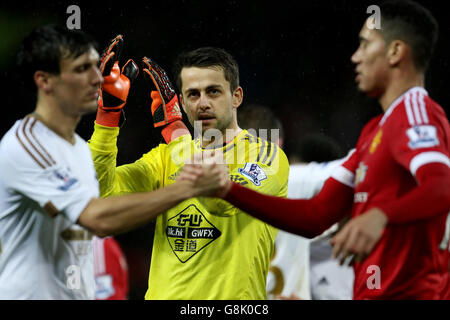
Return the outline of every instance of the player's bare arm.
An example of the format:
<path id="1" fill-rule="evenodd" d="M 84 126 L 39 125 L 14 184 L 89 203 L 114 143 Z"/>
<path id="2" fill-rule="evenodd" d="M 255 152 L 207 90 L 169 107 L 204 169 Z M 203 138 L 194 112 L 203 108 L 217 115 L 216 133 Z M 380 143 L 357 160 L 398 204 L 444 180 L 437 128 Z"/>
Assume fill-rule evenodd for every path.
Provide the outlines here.
<path id="1" fill-rule="evenodd" d="M 213 163 L 212 164 L 196 165 L 186 165 L 182 173 L 175 183 L 154 191 L 99 199 L 92 199 L 79 217 L 78 223 L 101 237 L 114 234 L 125 232 L 154 219 L 161 213 L 181 202 L 192 197 L 199 196 L 221 196 L 231 187 L 231 182 L 228 177 L 228 170 L 226 166 L 221 164 Z"/>
<path id="2" fill-rule="evenodd" d="M 154 191 L 99 199 L 95 198 L 91 200 L 81 214 L 78 221 L 79 224 L 101 237 L 125 232 L 154 219 L 161 213 L 169 209 L 182 201 L 194 196 L 199 192 L 199 188 L 195 187 L 190 181 L 184 180 Z"/>

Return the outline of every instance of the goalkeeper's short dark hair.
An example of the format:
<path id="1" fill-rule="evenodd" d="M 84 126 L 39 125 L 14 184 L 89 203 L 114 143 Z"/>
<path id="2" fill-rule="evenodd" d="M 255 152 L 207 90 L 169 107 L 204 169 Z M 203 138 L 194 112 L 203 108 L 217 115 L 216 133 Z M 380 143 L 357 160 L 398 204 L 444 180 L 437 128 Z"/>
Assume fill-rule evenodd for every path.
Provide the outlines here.
<path id="1" fill-rule="evenodd" d="M 190 51 L 181 53 L 176 59 L 174 64 L 173 73 L 175 77 L 175 83 L 179 92 L 181 92 L 181 72 L 183 68 L 194 67 L 202 68 L 213 67 L 220 67 L 223 69 L 225 78 L 230 84 L 230 89 L 232 93 L 239 85 L 239 68 L 237 62 L 228 52 L 223 49 L 214 47 L 203 47 Z"/>
<path id="2" fill-rule="evenodd" d="M 429 10 L 415 2 L 407 0 L 389 0 L 380 4 L 381 20 L 381 30 L 378 30 L 388 45 L 394 40 L 401 40 L 411 47 L 414 64 L 417 70 L 425 71 L 430 60 L 437 42 L 439 30 L 438 23 Z"/>
<path id="3" fill-rule="evenodd" d="M 22 80 L 27 87 L 31 88 L 35 88 L 33 78 L 34 73 L 39 70 L 55 74 L 60 74 L 60 63 L 63 58 L 76 58 L 88 51 L 91 48 L 97 48 L 97 44 L 91 36 L 79 30 L 70 30 L 64 27 L 56 25 L 46 25 L 34 29 L 23 41 L 17 55 L 17 64 Z"/>

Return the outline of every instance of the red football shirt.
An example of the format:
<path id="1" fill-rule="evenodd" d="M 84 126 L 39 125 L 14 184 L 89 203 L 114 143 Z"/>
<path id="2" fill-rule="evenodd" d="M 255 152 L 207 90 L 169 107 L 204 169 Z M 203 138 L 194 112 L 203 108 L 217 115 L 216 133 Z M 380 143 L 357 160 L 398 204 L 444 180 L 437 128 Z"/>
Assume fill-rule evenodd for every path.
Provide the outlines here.
<path id="1" fill-rule="evenodd" d="M 123 300 L 127 299 L 129 287 L 128 280 L 128 268 L 125 256 L 118 242 L 113 237 L 99 238 L 95 236 L 93 241 L 94 253 L 94 257 L 95 291 L 95 300 Z"/>
<path id="2" fill-rule="evenodd" d="M 402 196 L 417 186 L 415 174 L 420 167 L 430 163 L 441 162 L 449 165 L 450 135 L 449 123 L 442 108 L 428 96 L 423 88 L 416 87 L 409 90 L 392 103 L 385 113 L 371 120 L 363 129 L 354 152 L 336 173 L 331 176 L 341 182 L 354 188 L 354 203 L 352 209 L 352 217 L 358 216 L 373 207 L 381 206 Z M 355 275 L 354 292 L 354 299 L 406 299 L 410 298 L 433 299 L 450 299 L 450 280 L 448 268 L 449 250 L 448 238 L 449 218 L 448 211 L 434 217 L 421 222 L 402 224 L 388 224 L 381 238 L 368 258 L 354 266 Z M 408 215 L 408 208 L 401 214 Z"/>

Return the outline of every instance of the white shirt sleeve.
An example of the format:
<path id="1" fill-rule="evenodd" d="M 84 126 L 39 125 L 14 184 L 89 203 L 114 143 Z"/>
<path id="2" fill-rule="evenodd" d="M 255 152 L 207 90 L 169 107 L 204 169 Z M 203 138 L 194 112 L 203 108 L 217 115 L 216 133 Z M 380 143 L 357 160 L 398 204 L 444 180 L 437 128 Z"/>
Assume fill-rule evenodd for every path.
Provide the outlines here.
<path id="1" fill-rule="evenodd" d="M 288 198 L 303 199 L 307 199 L 311 198 L 320 191 L 324 183 L 331 175 L 342 163 L 345 159 L 339 159 L 329 162 L 320 163 L 314 162 L 306 164 L 295 164 L 290 166 L 290 171 L 288 189 Z"/>
<path id="2" fill-rule="evenodd" d="M 272 292 L 279 290 L 281 282 L 283 285 L 282 290 L 279 294 L 285 297 L 295 297 L 307 300 L 311 299 L 310 288 L 310 277 L 309 272 L 310 268 L 309 259 L 309 240 L 300 236 L 294 235 L 280 230 L 275 241 L 276 254 L 271 263 L 271 268 L 268 275 L 267 286 L 268 296 L 269 300 L 274 298 Z M 312 162 L 307 164 L 294 164 L 290 166 L 288 186 L 288 198 L 297 199 L 305 199 L 310 198 L 319 192 L 325 182 L 336 168 L 340 166 L 344 159 L 340 159 L 331 162 L 321 163 Z"/>
<path id="3" fill-rule="evenodd" d="M 0 178 L 7 189 L 11 192 L 20 194 L 33 200 L 38 203 L 43 210 L 52 216 L 58 213 L 62 213 L 70 220 L 75 223 L 81 213 L 95 194 L 93 190 L 84 185 L 77 176 L 73 175 L 68 168 L 62 164 L 58 163 L 42 168 L 24 148 L 17 142 L 13 139 L 9 139 L 0 147 Z"/>

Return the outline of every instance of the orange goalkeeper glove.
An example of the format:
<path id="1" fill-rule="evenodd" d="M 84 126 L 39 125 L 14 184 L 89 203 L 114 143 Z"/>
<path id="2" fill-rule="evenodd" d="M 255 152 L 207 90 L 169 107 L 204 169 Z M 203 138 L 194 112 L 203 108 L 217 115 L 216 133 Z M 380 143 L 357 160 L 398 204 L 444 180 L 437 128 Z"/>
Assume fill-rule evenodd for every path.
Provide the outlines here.
<path id="1" fill-rule="evenodd" d="M 139 68 L 133 60 L 130 58 L 120 71 L 119 64 L 119 60 L 123 45 L 123 36 L 119 35 L 110 41 L 108 48 L 104 52 L 101 58 L 99 68 L 104 78 L 98 102 L 99 106 L 97 112 L 96 122 L 101 125 L 112 127 L 117 127 L 119 124 L 121 111 L 126 103 L 131 83 L 135 80 L 139 72 Z"/>
<path id="2" fill-rule="evenodd" d="M 184 134 L 189 134 L 188 130 L 182 121 L 182 115 L 179 104 L 177 95 L 172 84 L 169 79 L 165 71 L 160 67 L 151 58 L 143 57 L 143 65 L 144 77 L 149 83 L 153 83 L 157 90 L 152 90 L 150 95 L 152 100 L 151 109 L 155 128 L 164 126 L 161 132 L 166 142 L 168 143 L 172 140 Z"/>

